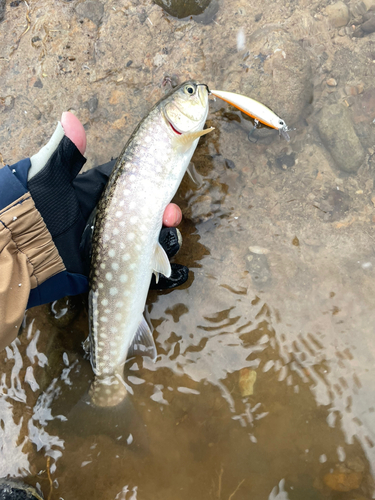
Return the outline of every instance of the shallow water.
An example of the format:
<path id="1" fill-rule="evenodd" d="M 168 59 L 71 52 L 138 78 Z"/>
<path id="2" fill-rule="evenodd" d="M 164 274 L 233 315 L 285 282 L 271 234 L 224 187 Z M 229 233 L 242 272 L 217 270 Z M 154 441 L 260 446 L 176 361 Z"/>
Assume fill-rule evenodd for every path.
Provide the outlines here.
<path id="1" fill-rule="evenodd" d="M 158 353 L 157 361 L 133 359 L 126 362 L 126 381 L 132 392 L 122 421 L 115 420 L 110 433 L 105 428 L 113 417 L 87 416 L 83 426 L 72 419 L 72 410 L 89 386 L 93 374 L 81 346 L 89 328 L 82 298 L 29 310 L 23 335 L 1 355 L 0 477 L 25 475 L 25 481 L 39 486 L 48 499 L 189 499 L 374 499 L 375 448 L 374 247 L 374 129 L 375 107 L 373 34 L 352 39 L 350 26 L 359 16 L 353 3 L 347 28 L 334 28 L 324 2 L 224 1 L 210 25 L 173 19 L 150 1 L 111 1 L 91 7 L 87 2 L 9 4 L 0 27 L 1 79 L 0 112 L 0 151 L 5 164 L 31 154 L 47 140 L 62 110 L 73 109 L 84 124 L 88 139 L 88 169 L 117 155 L 136 124 L 169 87 L 161 85 L 167 75 L 173 81 L 195 78 L 214 88 L 242 92 L 265 101 L 293 128 L 290 144 L 263 129 L 247 137 L 253 125 L 241 113 L 218 101 L 212 101 L 207 124 L 216 130 L 202 139 L 193 158 L 196 183 L 186 176 L 175 199 L 183 210 L 183 247 L 175 259 L 192 269 L 188 283 L 169 293 L 150 293 L 145 314 L 153 327 Z M 323 116 L 325 110 L 339 104 L 346 112 L 338 121 Z M 345 157 L 363 156 L 359 170 L 348 172 Z M 335 130 L 342 149 L 333 146 L 322 125 Z"/>

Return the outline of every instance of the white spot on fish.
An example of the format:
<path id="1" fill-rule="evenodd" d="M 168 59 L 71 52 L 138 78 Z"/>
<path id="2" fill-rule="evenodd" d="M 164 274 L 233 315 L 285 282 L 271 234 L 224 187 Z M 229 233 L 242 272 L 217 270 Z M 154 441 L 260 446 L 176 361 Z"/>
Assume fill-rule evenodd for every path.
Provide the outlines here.
<path id="1" fill-rule="evenodd" d="M 136 268 L 136 264 L 134 263 L 133 263 L 129 265 L 129 270 L 132 270 Z"/>
<path id="2" fill-rule="evenodd" d="M 105 263 L 101 263 L 100 266 L 101 269 L 105 269 L 106 266 Z"/>
<path id="3" fill-rule="evenodd" d="M 99 283 L 98 286 L 99 289 L 102 289 L 104 285 L 102 284 L 104 283 Z"/>
<path id="4" fill-rule="evenodd" d="M 105 333 L 100 333 L 100 338 L 103 339 L 107 339 L 108 337 L 109 336 Z"/>
<path id="5" fill-rule="evenodd" d="M 137 222 L 138 218 L 137 216 L 131 216 L 129 220 L 131 224 L 135 224 Z"/>
<path id="6" fill-rule="evenodd" d="M 115 262 L 111 264 L 112 269 L 116 271 L 120 268 L 119 267 L 118 263 Z"/>
<path id="7" fill-rule="evenodd" d="M 118 292 L 118 289 L 115 287 L 111 287 L 110 290 L 110 294 L 111 296 L 115 296 Z"/>
<path id="8" fill-rule="evenodd" d="M 117 313 L 115 316 L 115 320 L 117 321 L 121 321 L 122 318 L 122 314 L 121 313 Z"/>
<path id="9" fill-rule="evenodd" d="M 112 273 L 108 272 L 105 276 L 108 281 L 111 281 L 113 277 Z"/>
<path id="10" fill-rule="evenodd" d="M 124 189 L 123 192 L 124 195 L 127 196 L 131 194 L 131 191 L 128 189 Z"/>
<path id="11" fill-rule="evenodd" d="M 101 317 L 100 320 L 102 322 L 108 322 L 108 318 L 106 317 Z"/>
<path id="12" fill-rule="evenodd" d="M 129 290 L 125 290 L 123 293 L 123 297 L 124 295 L 125 297 L 130 295 L 130 294 Z"/>
<path id="13" fill-rule="evenodd" d="M 136 202 L 132 201 L 129 203 L 129 209 L 131 209 L 131 210 L 135 208 L 136 206 Z"/>
<path id="14" fill-rule="evenodd" d="M 113 231 L 113 235 L 118 235 L 119 233 L 119 229 L 118 228 L 114 228 Z"/>
<path id="15" fill-rule="evenodd" d="M 103 355 L 102 359 L 105 361 L 108 361 L 109 360 L 109 356 L 107 355 Z"/>
<path id="16" fill-rule="evenodd" d="M 123 307 L 124 303 L 121 301 L 117 301 L 116 303 L 116 307 L 119 308 Z"/>
<path id="17" fill-rule="evenodd" d="M 122 200 L 119 202 L 119 206 L 121 207 L 124 206 L 124 202 L 125 204 L 124 200 Z"/>
<path id="18" fill-rule="evenodd" d="M 133 233 L 128 233 L 127 238 L 129 241 L 133 241 L 135 238 L 135 234 Z"/>
<path id="19" fill-rule="evenodd" d="M 133 174 L 129 176 L 129 180 L 131 181 L 134 181 L 136 178 L 137 177 Z"/>
<path id="20" fill-rule="evenodd" d="M 109 257 L 113 258 L 113 256 L 114 258 L 116 253 L 114 249 L 110 249 L 108 253 Z"/>
<path id="21" fill-rule="evenodd" d="M 122 258 L 123 261 L 128 261 L 130 259 L 130 255 L 131 254 L 127 253 L 123 255 Z"/>
<path id="22" fill-rule="evenodd" d="M 125 274 L 122 274 L 120 277 L 120 281 L 123 283 L 127 282 L 128 278 L 129 277 Z"/>
<path id="23" fill-rule="evenodd" d="M 117 327 L 111 327 L 110 329 L 111 333 L 117 333 L 118 331 Z M 109 344 L 112 345 L 112 342 Z"/>

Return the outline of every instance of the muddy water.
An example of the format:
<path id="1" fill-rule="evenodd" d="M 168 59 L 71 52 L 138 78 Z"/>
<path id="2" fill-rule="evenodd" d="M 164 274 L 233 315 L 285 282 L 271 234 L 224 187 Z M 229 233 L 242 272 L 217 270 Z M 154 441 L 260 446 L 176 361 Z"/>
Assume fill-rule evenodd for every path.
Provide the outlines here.
<path id="1" fill-rule="evenodd" d="M 137 122 L 168 89 L 162 82 L 195 78 L 215 88 L 243 92 L 270 105 L 293 129 L 290 144 L 265 129 L 253 131 L 250 120 L 220 101 L 212 101 L 207 124 L 216 130 L 202 139 L 193 160 L 195 182 L 186 176 L 175 199 L 183 210 L 183 247 L 175 259 L 192 269 L 187 285 L 168 293 L 150 293 L 145 314 L 153 328 L 159 356 L 155 363 L 140 359 L 128 360 L 125 371 L 131 401 L 122 416 L 85 415 L 83 421 L 74 420 L 74 408 L 89 386 L 93 373 L 80 345 L 88 333 L 83 297 L 29 310 L 23 335 L 1 355 L 1 442 L 0 475 L 24 476 L 26 481 L 39 487 L 48 499 L 189 499 L 374 499 L 375 448 L 374 245 L 374 130 L 375 106 L 373 34 L 362 31 L 362 37 L 351 36 L 366 23 L 362 17 L 372 2 L 331 8 L 327 2 L 224 1 L 208 24 L 172 18 L 150 0 L 109 2 L 8 3 L 0 31 L 1 61 L 0 150 L 4 163 L 11 163 L 36 151 L 47 140 L 62 110 L 73 109 L 88 132 L 88 169 L 118 154 Z"/>

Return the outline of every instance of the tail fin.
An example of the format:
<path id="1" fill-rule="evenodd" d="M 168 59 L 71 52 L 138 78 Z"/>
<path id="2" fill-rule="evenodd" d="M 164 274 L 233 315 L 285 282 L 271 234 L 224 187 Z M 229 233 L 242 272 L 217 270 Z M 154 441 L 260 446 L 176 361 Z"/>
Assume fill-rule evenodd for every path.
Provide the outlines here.
<path id="1" fill-rule="evenodd" d="M 148 437 L 145 426 L 140 416 L 134 407 L 131 394 L 127 391 L 124 380 L 119 377 L 114 376 L 104 379 L 96 378 L 92 383 L 88 392 L 71 410 L 66 417 L 66 421 L 61 424 L 68 434 L 77 434 L 82 437 L 94 435 L 106 435 L 119 443 L 144 452 L 148 450 Z"/>

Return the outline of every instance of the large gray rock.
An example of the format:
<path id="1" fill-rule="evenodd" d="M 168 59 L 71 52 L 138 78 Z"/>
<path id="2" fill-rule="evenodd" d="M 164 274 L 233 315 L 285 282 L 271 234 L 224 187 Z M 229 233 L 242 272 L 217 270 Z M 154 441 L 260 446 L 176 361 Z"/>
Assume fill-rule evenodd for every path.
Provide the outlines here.
<path id="1" fill-rule="evenodd" d="M 349 21 L 350 16 L 349 15 L 349 10 L 346 4 L 340 1 L 334 4 L 326 6 L 326 12 L 329 20 L 334 27 L 338 28 L 346 25 Z"/>
<path id="2" fill-rule="evenodd" d="M 319 133 L 324 144 L 332 156 L 338 168 L 343 171 L 348 173 L 357 172 L 365 157 L 365 152 L 356 134 L 347 108 L 340 104 L 334 104 L 323 108 L 320 114 L 318 124 Z"/>

